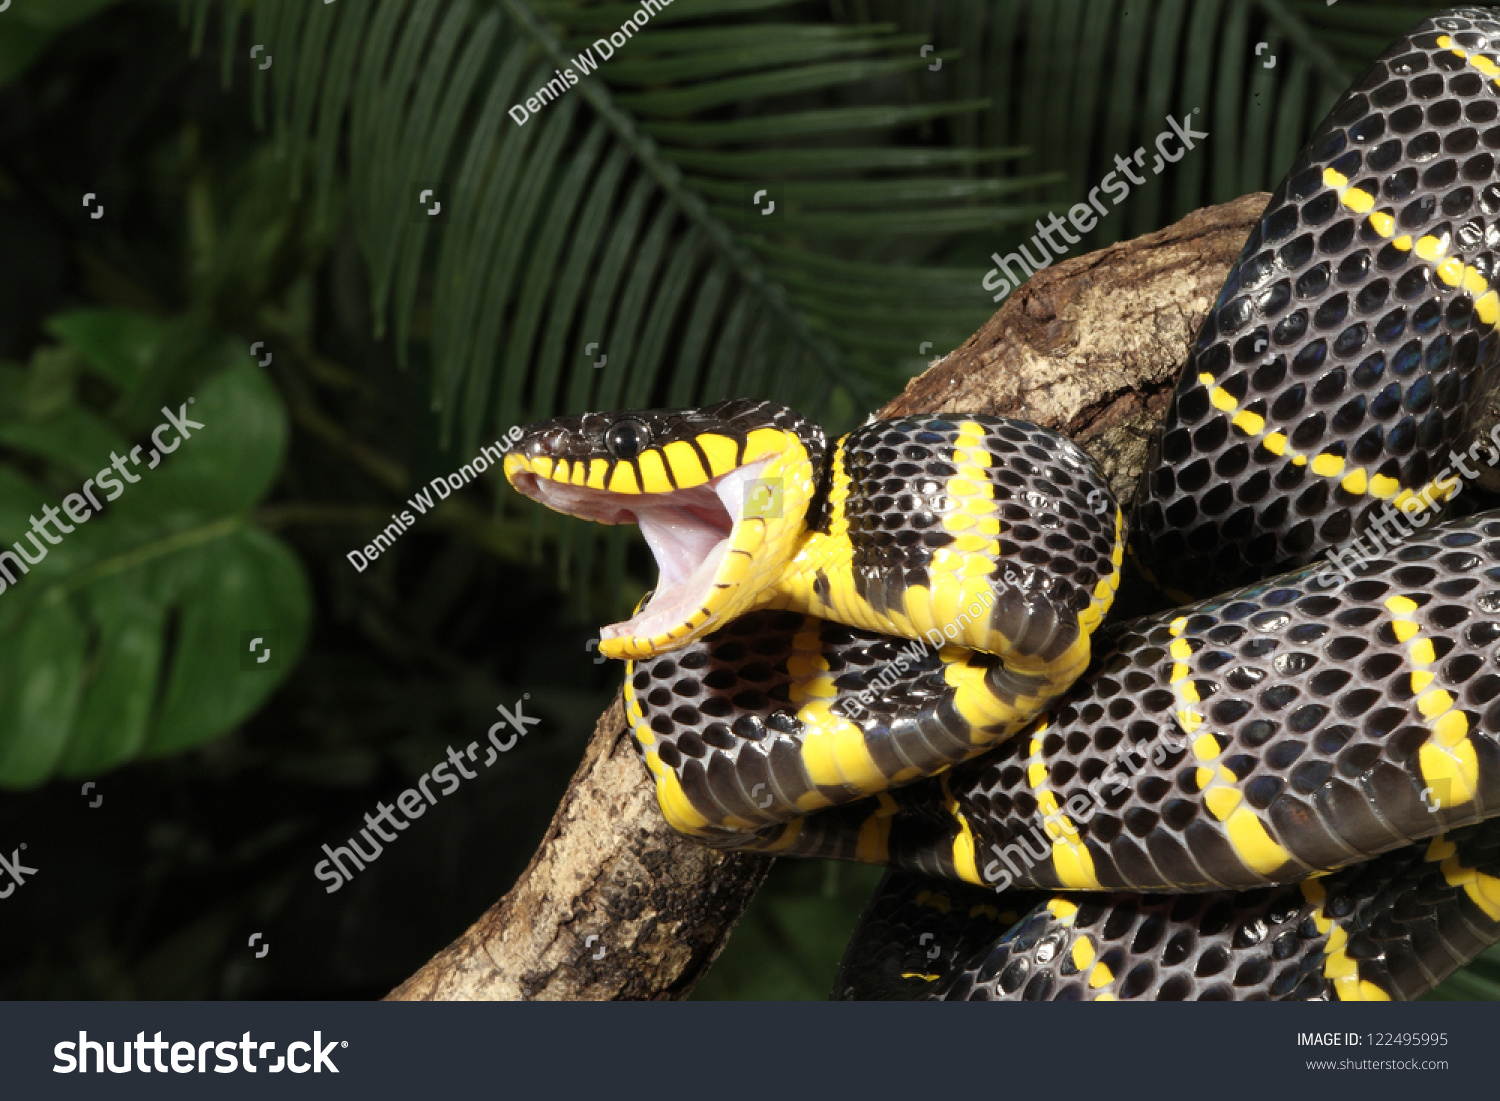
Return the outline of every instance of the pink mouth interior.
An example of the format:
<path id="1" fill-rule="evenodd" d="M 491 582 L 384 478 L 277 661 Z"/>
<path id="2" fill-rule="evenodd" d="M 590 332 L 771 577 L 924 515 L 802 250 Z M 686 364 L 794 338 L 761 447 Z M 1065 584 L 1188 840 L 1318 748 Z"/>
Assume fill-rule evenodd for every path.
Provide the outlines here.
<path id="1" fill-rule="evenodd" d="M 729 471 L 706 485 L 663 493 L 623 494 L 548 481 L 527 472 L 516 473 L 512 481 L 518 491 L 559 512 L 604 524 L 637 523 L 656 561 L 660 576 L 650 601 L 631 620 L 601 628 L 601 639 L 656 637 L 677 626 L 708 605 L 719 569 L 728 551 L 736 518 L 743 516 L 745 485 L 757 478 L 768 459 Z"/>

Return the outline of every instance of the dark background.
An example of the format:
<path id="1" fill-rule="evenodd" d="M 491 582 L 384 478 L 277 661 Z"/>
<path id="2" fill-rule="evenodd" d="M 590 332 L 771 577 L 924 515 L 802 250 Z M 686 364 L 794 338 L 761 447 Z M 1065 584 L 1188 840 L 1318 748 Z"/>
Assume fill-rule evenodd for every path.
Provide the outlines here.
<path id="1" fill-rule="evenodd" d="M 206 427 L 0 596 L 0 852 L 39 871 L 0 904 L 0 998 L 369 998 L 383 995 L 503 894 L 533 852 L 619 674 L 585 648 L 601 622 L 627 612 L 653 576 L 635 536 L 539 516 L 489 473 L 416 522 L 363 573 L 348 562 L 429 479 L 450 473 L 511 427 L 559 412 L 769 396 L 844 430 L 980 325 L 995 307 L 980 285 L 990 255 L 1029 237 L 1034 219 L 1082 200 L 1113 165 L 1190 110 L 1211 138 L 1116 209 L 1072 254 L 1167 224 L 1193 208 L 1273 186 L 1335 95 L 1406 26 L 1443 5 L 1275 0 L 868 1 L 676 0 L 588 80 L 519 126 L 505 113 L 637 7 L 570 0 L 186 0 L 14 0 L 0 15 L 0 541 L 20 539 L 34 510 L 60 501 L 192 395 Z M 840 952 L 877 872 L 851 865 L 781 862 L 697 997 L 824 998 Z M 370 868 L 330 895 L 312 868 L 372 813 L 523 700 L 540 727 L 413 823 Z M 1500 995 L 1500 962 L 1486 962 L 1444 987 L 1453 997 Z M 270 639 L 273 659 L 257 665 L 242 652 L 252 636 Z M 416 200 L 426 188 L 442 206 L 434 218 Z"/>

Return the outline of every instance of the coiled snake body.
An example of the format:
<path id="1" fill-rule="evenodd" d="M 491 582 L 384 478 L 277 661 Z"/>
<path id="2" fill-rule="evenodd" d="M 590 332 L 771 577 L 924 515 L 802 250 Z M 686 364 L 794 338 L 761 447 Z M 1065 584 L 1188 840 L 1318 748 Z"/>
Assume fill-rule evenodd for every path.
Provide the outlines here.
<path id="1" fill-rule="evenodd" d="M 1418 996 L 1500 937 L 1500 607 L 1500 512 L 1444 521 L 1440 514 L 1495 453 L 1472 430 L 1496 378 L 1500 233 L 1500 20 L 1486 10 L 1458 9 L 1419 24 L 1342 97 L 1274 196 L 1223 288 L 1184 369 L 1137 493 L 1130 547 L 1143 572 L 1175 596 L 1223 594 L 1099 631 L 1120 582 L 1126 530 L 1107 483 L 1087 455 L 1055 431 L 982 414 L 876 420 L 835 442 L 788 409 L 745 399 L 689 411 L 583 415 L 532 425 L 505 463 L 512 484 L 551 508 L 604 523 L 638 522 L 661 567 L 659 587 L 631 620 L 603 630 L 600 651 L 627 660 L 626 710 L 668 822 L 713 846 L 864 861 L 892 867 L 849 948 L 835 994 L 848 997 L 1373 999 Z"/>

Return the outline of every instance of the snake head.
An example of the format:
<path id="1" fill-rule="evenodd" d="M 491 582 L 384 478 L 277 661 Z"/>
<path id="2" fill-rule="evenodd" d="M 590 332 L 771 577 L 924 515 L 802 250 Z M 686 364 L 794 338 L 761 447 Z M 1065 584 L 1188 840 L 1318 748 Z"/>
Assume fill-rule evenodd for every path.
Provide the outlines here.
<path id="1" fill-rule="evenodd" d="M 821 429 L 788 409 L 765 402 L 739 399 L 691 410 L 594 413 L 553 419 L 529 426 L 505 460 L 505 476 L 519 492 L 556 511 L 603 524 L 637 523 L 656 560 L 660 575 L 652 597 L 630 620 L 601 628 L 600 652 L 612 658 L 643 658 L 675 649 L 714 631 L 728 621 L 774 599 L 774 584 L 799 542 L 827 441 Z"/>

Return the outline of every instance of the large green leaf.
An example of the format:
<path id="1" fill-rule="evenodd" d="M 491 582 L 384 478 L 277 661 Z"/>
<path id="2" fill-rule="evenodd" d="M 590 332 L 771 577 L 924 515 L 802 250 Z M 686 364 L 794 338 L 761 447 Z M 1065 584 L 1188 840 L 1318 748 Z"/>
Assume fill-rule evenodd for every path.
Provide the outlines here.
<path id="1" fill-rule="evenodd" d="M 280 468 L 288 427 L 278 394 L 244 349 L 217 341 L 195 364 L 181 396 L 155 411 L 150 428 L 130 423 L 136 398 L 181 369 L 164 355 L 181 328 L 123 311 L 86 311 L 55 318 L 50 328 L 64 339 L 63 349 L 40 352 L 29 371 L 0 376 L 0 446 L 8 459 L 0 467 L 0 554 L 9 578 L 0 592 L 0 787 L 29 787 L 56 775 L 93 777 L 133 758 L 181 751 L 221 734 L 249 715 L 292 667 L 306 639 L 311 603 L 300 564 L 286 547 L 251 524 L 248 511 L 264 496 Z M 107 382 L 118 399 L 104 415 L 75 399 L 59 407 L 56 395 L 70 380 L 75 394 Z M 193 423 L 154 436 L 151 429 L 172 419 Z M 64 512 L 52 523 L 46 511 L 70 504 L 82 522 Z M 254 636 L 264 640 L 252 655 L 247 647 Z"/>

